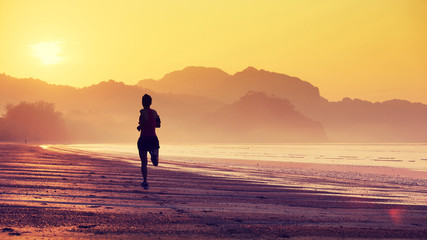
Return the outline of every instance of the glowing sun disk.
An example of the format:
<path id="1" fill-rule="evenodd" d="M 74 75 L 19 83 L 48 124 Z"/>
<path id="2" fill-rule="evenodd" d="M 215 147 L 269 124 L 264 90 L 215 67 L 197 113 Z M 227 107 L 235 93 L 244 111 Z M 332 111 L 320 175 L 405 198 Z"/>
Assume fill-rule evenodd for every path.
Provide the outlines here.
<path id="1" fill-rule="evenodd" d="M 42 62 L 42 63 L 47 65 L 56 64 L 62 61 L 63 61 L 63 57 L 59 55 L 62 53 L 62 42 L 41 42 L 30 46 L 32 50 L 33 55 L 39 58 Z"/>

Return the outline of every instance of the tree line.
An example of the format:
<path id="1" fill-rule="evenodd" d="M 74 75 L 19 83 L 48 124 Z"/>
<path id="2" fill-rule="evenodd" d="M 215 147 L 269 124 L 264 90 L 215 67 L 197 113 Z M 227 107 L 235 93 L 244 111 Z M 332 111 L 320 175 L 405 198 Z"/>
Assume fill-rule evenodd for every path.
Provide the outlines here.
<path id="1" fill-rule="evenodd" d="M 27 102 L 22 102 L 16 105 L 8 104 L 5 109 L 6 111 L 0 119 L 0 141 L 26 142 L 29 141 L 40 142 L 59 141 L 67 139 L 68 135 L 64 118 L 62 112 L 55 111 L 55 107 L 53 103 L 49 103 L 41 101 L 31 103 Z"/>

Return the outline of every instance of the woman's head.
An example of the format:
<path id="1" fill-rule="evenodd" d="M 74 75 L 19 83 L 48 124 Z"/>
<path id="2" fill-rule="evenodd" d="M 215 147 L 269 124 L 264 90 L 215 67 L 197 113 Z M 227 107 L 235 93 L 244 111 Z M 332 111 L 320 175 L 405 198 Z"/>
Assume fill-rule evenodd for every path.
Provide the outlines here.
<path id="1" fill-rule="evenodd" d="M 142 97 L 142 104 L 144 108 L 148 108 L 150 107 L 152 103 L 152 99 L 150 95 L 146 94 Z"/>

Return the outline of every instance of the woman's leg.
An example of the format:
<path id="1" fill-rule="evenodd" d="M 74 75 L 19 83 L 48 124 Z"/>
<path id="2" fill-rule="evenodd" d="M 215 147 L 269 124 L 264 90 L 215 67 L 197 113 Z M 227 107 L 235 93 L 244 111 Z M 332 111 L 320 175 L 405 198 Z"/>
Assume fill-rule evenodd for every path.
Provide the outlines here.
<path id="1" fill-rule="evenodd" d="M 143 177 L 143 181 L 144 183 L 147 182 L 147 151 L 139 150 L 139 153 L 141 161 L 141 172 Z"/>
<path id="2" fill-rule="evenodd" d="M 158 166 L 159 158 L 158 160 L 159 154 L 159 149 L 157 148 L 149 151 L 151 158 L 151 160 L 154 166 Z"/>

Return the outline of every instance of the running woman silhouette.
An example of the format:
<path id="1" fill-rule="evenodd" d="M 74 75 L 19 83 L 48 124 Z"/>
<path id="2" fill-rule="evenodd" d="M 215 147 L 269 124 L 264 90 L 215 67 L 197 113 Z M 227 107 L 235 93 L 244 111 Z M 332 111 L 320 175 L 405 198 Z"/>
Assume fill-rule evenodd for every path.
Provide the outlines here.
<path id="1" fill-rule="evenodd" d="M 159 141 L 155 129 L 160 127 L 161 123 L 160 118 L 156 111 L 150 108 L 152 102 L 152 98 L 146 93 L 142 98 L 143 109 L 140 110 L 139 123 L 137 130 L 141 132 L 137 144 L 141 161 L 141 172 L 143 177 L 143 181 L 141 185 L 146 191 L 149 188 L 147 180 L 147 152 L 151 153 L 150 154 L 152 163 L 154 166 L 158 166 L 159 159 Z"/>

